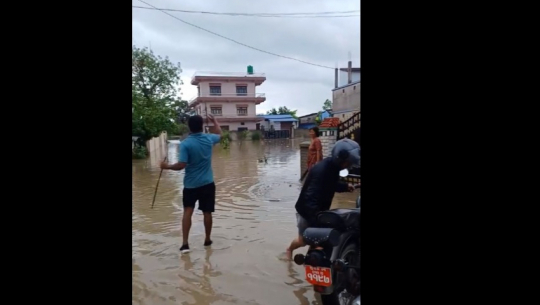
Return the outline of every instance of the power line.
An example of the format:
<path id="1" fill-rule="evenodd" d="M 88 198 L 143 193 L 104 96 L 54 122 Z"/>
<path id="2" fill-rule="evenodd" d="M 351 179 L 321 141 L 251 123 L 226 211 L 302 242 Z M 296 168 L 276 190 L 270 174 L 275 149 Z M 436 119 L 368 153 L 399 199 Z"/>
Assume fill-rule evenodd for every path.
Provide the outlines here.
<path id="1" fill-rule="evenodd" d="M 189 13 L 203 14 L 218 15 L 235 16 L 254 17 L 269 17 L 273 18 L 277 17 L 284 18 L 322 18 L 345 17 L 360 17 L 359 10 L 325 12 L 298 13 L 233 13 L 219 12 L 197 11 L 188 10 L 172 9 L 149 7 L 138 6 L 132 5 L 132 8 L 146 9 L 151 10 L 157 10 L 174 12 Z M 334 15 L 336 14 L 345 14 L 343 15 Z M 350 15 L 353 13 L 359 13 L 357 14 Z"/>
<path id="2" fill-rule="evenodd" d="M 219 34 L 203 28 L 196 25 L 183 20 L 161 9 L 157 8 L 150 4 L 142 0 L 137 0 L 152 7 L 180 21 L 181 22 L 197 28 L 204 31 L 222 38 L 231 41 L 235 43 L 257 51 L 265 53 L 271 55 L 300 62 L 306 64 L 334 70 L 334 68 L 327 66 L 312 63 L 298 59 L 274 53 L 253 47 L 230 38 L 224 36 Z"/>

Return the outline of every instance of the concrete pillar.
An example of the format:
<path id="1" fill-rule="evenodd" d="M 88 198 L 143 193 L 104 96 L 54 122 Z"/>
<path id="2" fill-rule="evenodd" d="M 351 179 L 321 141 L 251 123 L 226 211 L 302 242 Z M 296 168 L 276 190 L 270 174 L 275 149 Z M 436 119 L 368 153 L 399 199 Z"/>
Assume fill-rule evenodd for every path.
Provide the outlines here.
<path id="1" fill-rule="evenodd" d="M 335 88 L 339 87 L 338 86 L 338 68 L 335 68 Z"/>
<path id="2" fill-rule="evenodd" d="M 349 84 L 352 83 L 352 61 L 348 61 L 348 69 L 347 67 L 348 75 L 348 82 Z"/>
<path id="3" fill-rule="evenodd" d="M 300 148 L 300 175 L 302 175 L 305 171 L 307 168 L 307 164 L 308 150 L 310 143 L 310 141 L 306 141 L 299 144 Z"/>

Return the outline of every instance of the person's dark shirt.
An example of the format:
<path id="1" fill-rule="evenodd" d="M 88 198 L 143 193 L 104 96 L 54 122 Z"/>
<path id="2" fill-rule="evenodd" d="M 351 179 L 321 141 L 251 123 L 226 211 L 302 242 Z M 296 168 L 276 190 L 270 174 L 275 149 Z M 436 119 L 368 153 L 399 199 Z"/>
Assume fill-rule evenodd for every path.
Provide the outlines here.
<path id="1" fill-rule="evenodd" d="M 297 212 L 311 224 L 314 224 L 318 212 L 329 210 L 334 196 L 335 192 L 344 192 L 348 191 L 348 184 L 340 181 L 339 173 L 342 169 L 333 160 L 331 157 L 327 157 L 312 167 L 309 171 L 299 197 L 295 206 Z"/>

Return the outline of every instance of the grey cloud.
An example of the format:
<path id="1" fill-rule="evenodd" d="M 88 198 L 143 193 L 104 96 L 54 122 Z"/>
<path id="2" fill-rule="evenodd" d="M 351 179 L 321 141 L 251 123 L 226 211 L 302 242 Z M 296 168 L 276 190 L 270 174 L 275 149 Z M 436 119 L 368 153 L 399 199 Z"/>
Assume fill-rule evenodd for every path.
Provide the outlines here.
<path id="1" fill-rule="evenodd" d="M 262 53 L 239 45 L 183 23 L 159 11 L 133 9 L 133 33 L 134 43 L 138 46 L 148 46 L 150 41 L 153 51 L 157 54 L 169 57 L 172 61 L 181 62 L 184 70 L 183 77 L 190 77 L 194 70 L 219 71 L 245 71 L 247 65 L 253 65 L 257 72 L 266 73 L 267 81 L 257 90 L 266 93 L 267 101 L 258 106 L 258 113 L 274 107 L 285 106 L 298 110 L 299 114 L 310 113 L 320 110 L 324 101 L 331 98 L 331 92 L 334 82 L 334 70 L 312 66 Z M 358 66 L 360 53 L 360 35 L 359 18 L 262 18 L 219 16 L 170 12 L 174 16 L 225 36 L 260 49 L 314 63 L 334 67 L 337 60 L 342 68 L 348 60 L 348 51 L 352 54 L 353 65 Z M 360 9 L 358 1 L 332 1 L 328 0 L 312 1 L 259 1 L 239 0 L 223 1 L 217 0 L 207 1 L 147 0 L 153 5 L 162 8 L 224 12 L 306 12 L 351 10 Z M 134 5 L 146 6 L 138 1 L 133 1 Z"/>

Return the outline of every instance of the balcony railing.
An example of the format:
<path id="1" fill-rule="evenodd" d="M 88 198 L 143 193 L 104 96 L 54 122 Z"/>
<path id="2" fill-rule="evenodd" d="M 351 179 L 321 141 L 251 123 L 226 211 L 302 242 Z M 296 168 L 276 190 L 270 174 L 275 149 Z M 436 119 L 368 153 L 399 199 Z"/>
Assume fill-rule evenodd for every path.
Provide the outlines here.
<path id="1" fill-rule="evenodd" d="M 221 94 L 215 93 L 209 93 L 207 94 L 203 94 L 199 96 L 193 98 L 188 102 L 190 103 L 194 102 L 197 98 L 202 97 L 225 97 L 233 98 L 231 97 L 250 98 L 263 98 L 265 97 L 265 93 L 234 93 L 230 94 L 219 93 Z"/>

